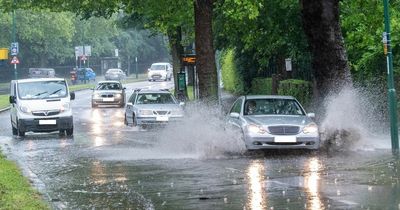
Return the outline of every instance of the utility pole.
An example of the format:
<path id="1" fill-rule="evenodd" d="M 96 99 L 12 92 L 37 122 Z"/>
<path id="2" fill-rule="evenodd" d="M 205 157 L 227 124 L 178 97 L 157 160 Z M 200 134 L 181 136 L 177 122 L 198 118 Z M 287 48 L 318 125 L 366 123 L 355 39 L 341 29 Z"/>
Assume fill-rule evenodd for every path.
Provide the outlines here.
<path id="1" fill-rule="evenodd" d="M 12 22 L 13 22 L 12 25 L 12 37 L 13 43 L 16 43 L 16 24 L 15 11 L 15 7 L 16 5 L 15 0 L 13 2 L 13 7 Z M 14 76 L 16 81 L 18 78 L 17 68 L 17 64 L 15 62 L 14 65 Z"/>
<path id="2" fill-rule="evenodd" d="M 393 65 L 392 59 L 393 59 L 392 51 L 391 47 L 390 30 L 390 21 L 389 8 L 389 4 L 388 0 L 383 0 L 384 6 L 384 15 L 385 31 L 383 34 L 384 52 L 386 56 L 387 64 L 387 75 L 388 93 L 389 109 L 391 129 L 391 137 L 392 153 L 398 153 L 399 149 L 398 129 L 397 120 L 397 106 L 396 91 L 394 86 Z"/>
<path id="3" fill-rule="evenodd" d="M 138 61 L 136 56 L 135 59 L 135 69 L 136 75 L 136 79 L 138 79 Z"/>

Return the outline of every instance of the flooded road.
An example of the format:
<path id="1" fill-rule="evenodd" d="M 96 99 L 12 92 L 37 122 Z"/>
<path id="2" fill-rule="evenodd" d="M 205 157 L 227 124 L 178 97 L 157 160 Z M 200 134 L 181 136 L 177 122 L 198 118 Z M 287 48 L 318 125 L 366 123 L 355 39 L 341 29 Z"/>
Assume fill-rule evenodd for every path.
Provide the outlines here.
<path id="1" fill-rule="evenodd" d="M 75 133 L 73 137 L 60 137 L 57 133 L 45 134 L 36 134 L 28 133 L 23 139 L 11 135 L 9 112 L 0 113 L 0 146 L 9 159 L 16 160 L 26 174 L 39 189 L 54 209 L 296 209 L 400 209 L 400 161 L 383 142 L 390 142 L 390 137 L 375 140 L 385 145 L 378 148 L 358 149 L 342 152 L 273 151 L 249 153 L 242 151 L 244 147 L 234 133 L 219 127 L 218 117 L 209 117 L 203 113 L 214 114 L 209 110 L 189 109 L 192 114 L 199 112 L 198 116 L 181 126 L 160 128 L 140 129 L 123 125 L 124 109 L 111 107 L 92 109 L 90 105 L 90 91 L 81 91 L 76 93 L 76 99 L 72 104 L 74 116 Z M 149 86 L 156 88 L 165 88 L 174 86 L 171 82 L 140 82 L 128 86 L 128 97 L 134 88 Z"/>

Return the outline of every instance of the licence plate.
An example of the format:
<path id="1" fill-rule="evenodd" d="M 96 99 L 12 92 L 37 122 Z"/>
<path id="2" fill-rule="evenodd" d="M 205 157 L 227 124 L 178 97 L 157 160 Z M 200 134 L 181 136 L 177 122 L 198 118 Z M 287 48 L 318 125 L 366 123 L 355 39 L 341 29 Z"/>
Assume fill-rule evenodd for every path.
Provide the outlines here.
<path id="1" fill-rule="evenodd" d="M 56 120 L 39 120 L 39 125 L 55 125 L 56 124 Z"/>
<path id="2" fill-rule="evenodd" d="M 156 119 L 156 121 L 168 121 L 169 120 L 168 116 L 157 116 Z"/>
<path id="3" fill-rule="evenodd" d="M 114 101 L 114 98 L 103 98 L 103 101 L 109 102 Z"/>
<path id="4" fill-rule="evenodd" d="M 275 136 L 274 138 L 274 142 L 281 143 L 295 143 L 296 141 L 296 137 L 294 136 Z"/>

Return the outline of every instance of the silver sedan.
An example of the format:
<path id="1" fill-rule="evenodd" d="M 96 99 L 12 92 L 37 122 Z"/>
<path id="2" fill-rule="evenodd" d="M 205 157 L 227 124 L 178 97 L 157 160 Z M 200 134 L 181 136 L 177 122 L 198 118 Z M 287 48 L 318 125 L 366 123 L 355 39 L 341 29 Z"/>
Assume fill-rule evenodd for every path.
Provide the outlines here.
<path id="1" fill-rule="evenodd" d="M 319 149 L 320 145 L 320 139 L 317 125 L 313 120 L 316 114 L 312 113 L 307 114 L 302 106 L 294 97 L 288 96 L 282 96 L 255 95 L 251 96 L 241 96 L 235 101 L 228 115 L 228 122 L 238 128 L 242 131 L 245 144 L 248 150 L 263 149 Z"/>
<path id="2" fill-rule="evenodd" d="M 125 125 L 131 125 L 136 126 L 154 124 L 165 124 L 170 122 L 174 122 L 178 121 L 182 119 L 184 115 L 182 106 L 183 104 L 178 102 L 173 95 L 169 91 L 165 90 L 135 90 L 133 94 L 130 97 L 126 105 L 125 114 Z"/>

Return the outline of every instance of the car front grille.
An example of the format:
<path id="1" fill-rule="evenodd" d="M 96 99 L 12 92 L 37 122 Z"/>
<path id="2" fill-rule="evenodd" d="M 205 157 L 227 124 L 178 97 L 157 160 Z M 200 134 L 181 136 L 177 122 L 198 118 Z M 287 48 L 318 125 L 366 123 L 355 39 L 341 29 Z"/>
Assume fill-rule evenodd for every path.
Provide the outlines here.
<path id="1" fill-rule="evenodd" d="M 58 110 L 42 110 L 40 111 L 34 111 L 33 110 L 32 115 L 37 116 L 51 116 L 59 114 L 61 112 Z"/>
<path id="2" fill-rule="evenodd" d="M 112 94 L 102 94 L 101 97 L 104 98 L 111 98 L 115 96 Z"/>
<path id="3" fill-rule="evenodd" d="M 160 111 L 153 111 L 153 114 L 158 115 L 165 115 L 170 114 L 170 111 L 162 111 L 158 110 Z"/>
<path id="4" fill-rule="evenodd" d="M 289 135 L 298 134 L 300 129 L 299 126 L 270 126 L 268 127 L 269 133 L 276 135 Z"/>

